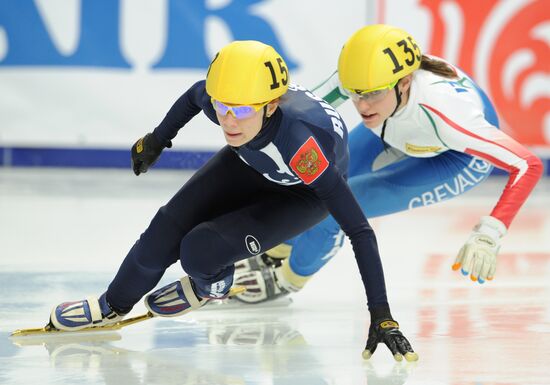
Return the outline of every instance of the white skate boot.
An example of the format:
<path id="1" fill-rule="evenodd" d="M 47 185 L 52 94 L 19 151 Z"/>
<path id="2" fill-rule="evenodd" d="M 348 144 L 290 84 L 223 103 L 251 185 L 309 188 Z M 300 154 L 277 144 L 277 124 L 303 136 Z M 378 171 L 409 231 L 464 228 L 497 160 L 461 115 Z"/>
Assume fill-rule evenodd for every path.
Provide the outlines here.
<path id="1" fill-rule="evenodd" d="M 50 317 L 50 323 L 55 329 L 66 331 L 75 331 L 90 327 L 103 326 L 116 323 L 122 319 L 124 315 L 117 314 L 110 306 L 107 302 L 105 292 L 99 298 L 93 297 L 89 297 L 83 300 L 72 302 L 65 302 L 55 307 L 52 311 Z"/>
<path id="2" fill-rule="evenodd" d="M 209 299 L 200 298 L 196 295 L 190 278 L 186 276 L 179 280 L 165 286 L 146 296 L 144 300 L 146 308 L 155 316 L 170 317 L 174 317 L 182 315 L 192 310 L 202 307 Z"/>
<path id="3" fill-rule="evenodd" d="M 282 297 L 286 297 L 288 294 L 297 292 L 302 289 L 305 284 L 310 278 L 310 276 L 299 276 L 291 270 L 288 259 L 286 259 L 278 266 L 274 265 L 255 270 L 236 273 L 234 277 L 235 284 L 246 288 L 245 292 L 235 295 L 234 298 L 244 303 L 253 304 L 276 300 Z"/>

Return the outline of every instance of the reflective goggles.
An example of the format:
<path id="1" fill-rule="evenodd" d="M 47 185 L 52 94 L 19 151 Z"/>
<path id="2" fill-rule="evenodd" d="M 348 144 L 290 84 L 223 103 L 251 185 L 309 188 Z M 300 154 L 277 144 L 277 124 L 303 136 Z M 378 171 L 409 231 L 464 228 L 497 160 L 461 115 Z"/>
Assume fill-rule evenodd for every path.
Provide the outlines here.
<path id="1" fill-rule="evenodd" d="M 228 105 L 216 100 L 211 97 L 211 102 L 215 111 L 221 115 L 224 116 L 230 113 L 237 119 L 245 119 L 250 117 L 254 115 L 254 113 L 258 111 L 262 108 L 269 103 L 269 101 L 262 103 L 258 104 L 246 105 Z"/>
<path id="2" fill-rule="evenodd" d="M 388 85 L 381 87 L 369 90 L 360 90 L 344 89 L 346 93 L 353 101 L 357 101 L 362 100 L 370 102 L 377 102 L 382 100 L 388 93 L 391 90 L 396 86 L 399 81 L 399 80 L 393 82 Z"/>

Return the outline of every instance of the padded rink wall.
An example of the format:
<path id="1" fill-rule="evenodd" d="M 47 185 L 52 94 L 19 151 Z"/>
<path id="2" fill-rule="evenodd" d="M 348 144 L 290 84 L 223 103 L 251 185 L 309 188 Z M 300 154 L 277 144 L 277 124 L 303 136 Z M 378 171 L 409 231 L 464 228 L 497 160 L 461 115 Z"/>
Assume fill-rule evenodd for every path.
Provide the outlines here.
<path id="1" fill-rule="evenodd" d="M 257 39 L 273 45 L 288 62 L 293 82 L 309 87 L 316 85 L 334 71 L 342 43 L 356 30 L 365 24 L 381 22 L 397 25 L 413 34 L 426 52 L 447 58 L 471 75 L 487 92 L 495 105 L 504 130 L 544 158 L 548 176 L 550 152 L 550 11 L 547 0 L 484 1 L 456 0 L 341 0 L 336 2 L 309 0 L 294 1 L 288 0 L 167 0 L 162 2 L 101 0 L 59 1 L 1 0 L 0 8 L 0 165 L 7 167 L 129 167 L 129 148 L 135 140 L 156 127 L 174 101 L 191 85 L 204 77 L 210 60 L 218 49 L 232 40 Z M 224 144 L 223 134 L 201 114 L 180 131 L 171 150 L 165 151 L 156 167 L 196 169 Z M 350 102 L 339 109 L 350 128 L 360 122 Z"/>

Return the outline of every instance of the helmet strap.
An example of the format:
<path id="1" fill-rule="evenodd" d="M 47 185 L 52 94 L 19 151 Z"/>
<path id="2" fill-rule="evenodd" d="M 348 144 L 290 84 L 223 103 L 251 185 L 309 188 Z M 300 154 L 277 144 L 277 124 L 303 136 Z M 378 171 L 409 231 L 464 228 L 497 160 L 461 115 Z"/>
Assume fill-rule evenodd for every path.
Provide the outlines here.
<path id="1" fill-rule="evenodd" d="M 267 116 L 267 106 L 266 104 L 263 108 L 263 114 L 262 123 L 262 127 L 264 126 L 269 119 L 270 117 Z"/>
<path id="2" fill-rule="evenodd" d="M 389 117 L 385 120 L 384 120 L 381 133 L 381 139 L 383 143 L 384 147 L 384 150 L 386 150 L 390 147 L 386 142 L 384 138 L 385 134 L 387 119 L 391 118 L 396 112 L 398 109 L 402 101 L 402 94 L 400 90 L 398 89 L 399 81 L 394 88 L 394 89 L 396 96 L 397 103 L 395 108 Z"/>

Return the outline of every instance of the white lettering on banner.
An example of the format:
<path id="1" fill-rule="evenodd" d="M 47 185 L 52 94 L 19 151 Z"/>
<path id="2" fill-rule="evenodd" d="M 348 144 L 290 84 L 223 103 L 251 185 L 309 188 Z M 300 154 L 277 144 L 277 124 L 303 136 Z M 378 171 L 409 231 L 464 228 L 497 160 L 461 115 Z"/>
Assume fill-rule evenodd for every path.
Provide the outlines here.
<path id="1" fill-rule="evenodd" d="M 468 166 L 463 169 L 462 172 L 455 176 L 451 185 L 445 183 L 438 185 L 431 190 L 423 192 L 418 196 L 414 197 L 409 201 L 408 208 L 411 209 L 415 207 L 427 206 L 450 198 L 461 194 L 470 188 L 481 182 L 492 169 L 491 165 L 479 159 L 473 159 Z"/>

